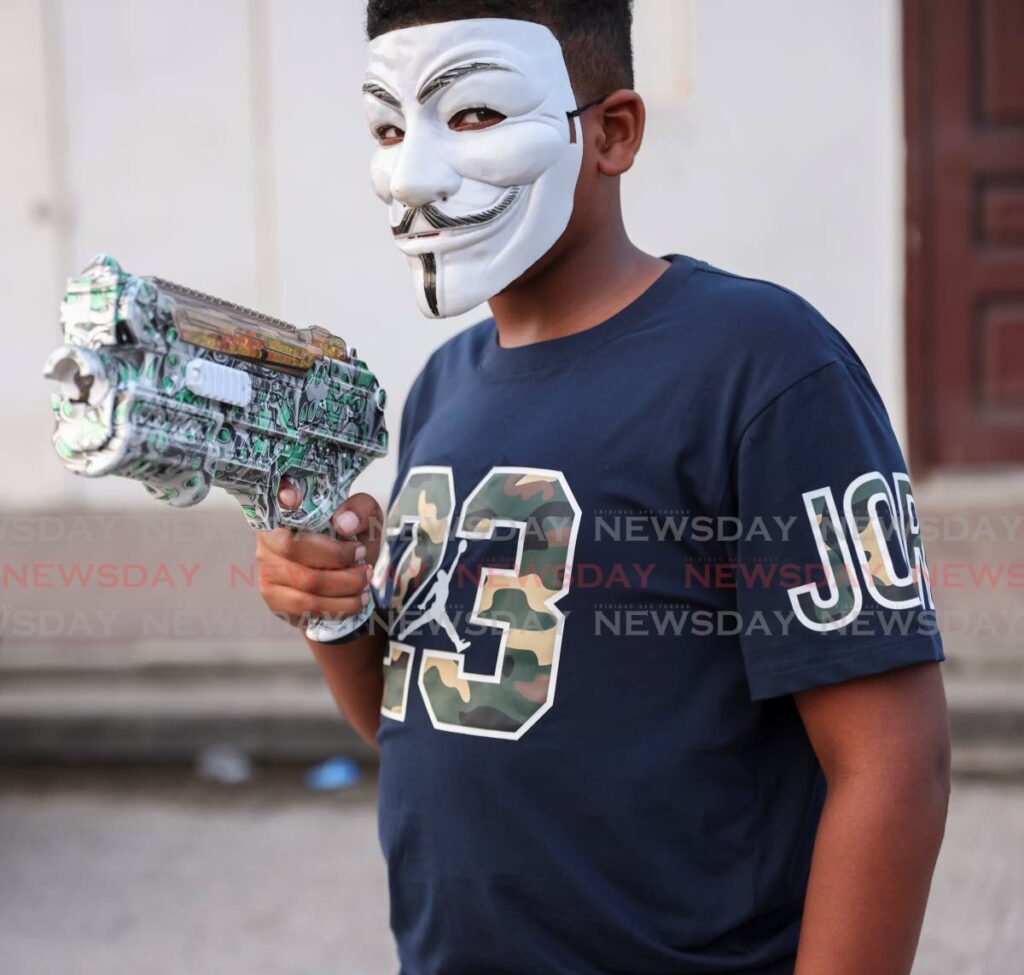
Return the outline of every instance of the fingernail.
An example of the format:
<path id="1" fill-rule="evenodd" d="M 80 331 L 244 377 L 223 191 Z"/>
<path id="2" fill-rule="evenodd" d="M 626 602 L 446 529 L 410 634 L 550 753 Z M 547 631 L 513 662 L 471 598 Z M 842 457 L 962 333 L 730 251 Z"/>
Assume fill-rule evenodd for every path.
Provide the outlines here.
<path id="1" fill-rule="evenodd" d="M 338 532 L 343 535 L 352 535 L 358 527 L 359 521 L 358 517 L 353 511 L 344 511 L 335 518 L 334 524 Z"/>
<path id="2" fill-rule="evenodd" d="M 362 545 L 358 545 L 354 553 L 354 558 L 356 562 L 361 562 L 365 559 L 367 552 L 366 547 Z"/>
<path id="3" fill-rule="evenodd" d="M 366 574 L 368 583 L 372 582 L 374 571 L 373 566 L 367 564 L 366 569 Z"/>
<path id="4" fill-rule="evenodd" d="M 364 591 L 361 595 L 361 602 L 363 606 L 367 605 L 370 599 L 370 595 L 368 591 Z"/>
<path id="5" fill-rule="evenodd" d="M 282 504 L 289 508 L 297 506 L 300 500 L 298 492 L 292 487 L 281 488 L 279 495 L 279 499 Z"/>

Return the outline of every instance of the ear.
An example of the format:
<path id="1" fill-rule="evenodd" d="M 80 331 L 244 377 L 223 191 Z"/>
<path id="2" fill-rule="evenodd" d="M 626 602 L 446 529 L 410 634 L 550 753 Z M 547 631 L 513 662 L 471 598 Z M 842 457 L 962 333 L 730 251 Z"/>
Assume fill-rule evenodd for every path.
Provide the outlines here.
<path id="1" fill-rule="evenodd" d="M 596 141 L 598 171 L 607 176 L 618 176 L 630 169 L 642 142 L 646 112 L 642 98 L 634 90 L 622 89 L 611 93 L 594 111 L 595 131 L 593 137 Z"/>

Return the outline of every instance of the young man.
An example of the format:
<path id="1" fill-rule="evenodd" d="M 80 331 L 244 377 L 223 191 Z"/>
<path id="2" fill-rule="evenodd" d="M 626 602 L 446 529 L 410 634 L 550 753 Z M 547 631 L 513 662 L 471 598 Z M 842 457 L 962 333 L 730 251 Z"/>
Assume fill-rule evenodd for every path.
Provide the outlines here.
<path id="1" fill-rule="evenodd" d="M 363 628 L 340 645 L 310 644 L 340 707 L 356 730 L 381 746 L 380 828 L 390 876 L 391 918 L 405 975 L 757 973 L 764 975 L 905 975 L 910 969 L 946 815 L 949 747 L 936 632 L 916 511 L 904 463 L 881 402 L 854 351 L 809 305 L 785 289 L 726 273 L 689 257 L 654 258 L 632 245 L 623 228 L 618 184 L 641 146 L 645 107 L 632 88 L 629 0 L 371 0 L 365 102 L 376 149 L 371 175 L 427 316 L 452 315 L 489 300 L 492 316 L 438 348 L 411 389 L 400 428 L 399 469 L 378 561 L 380 510 L 366 494 L 351 497 L 334 520 L 342 541 L 281 531 L 259 538 L 263 598 L 273 610 L 293 617 L 358 615 L 371 599 L 366 561 L 378 563 L 372 588 L 389 614 L 388 632 Z"/>

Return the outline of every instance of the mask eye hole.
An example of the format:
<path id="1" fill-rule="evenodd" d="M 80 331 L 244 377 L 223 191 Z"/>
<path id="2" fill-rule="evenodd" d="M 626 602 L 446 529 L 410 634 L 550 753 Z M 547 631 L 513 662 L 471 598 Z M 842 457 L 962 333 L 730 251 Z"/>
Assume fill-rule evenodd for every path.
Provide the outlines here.
<path id="1" fill-rule="evenodd" d="M 402 142 L 404 135 L 404 131 L 396 125 L 390 124 L 386 124 L 375 127 L 374 134 L 379 144 L 383 146 L 390 146 Z"/>
<path id="2" fill-rule="evenodd" d="M 507 117 L 503 114 L 492 109 L 484 107 L 474 107 L 459 111 L 448 121 L 448 127 L 454 131 L 475 131 L 489 128 L 498 124 Z"/>

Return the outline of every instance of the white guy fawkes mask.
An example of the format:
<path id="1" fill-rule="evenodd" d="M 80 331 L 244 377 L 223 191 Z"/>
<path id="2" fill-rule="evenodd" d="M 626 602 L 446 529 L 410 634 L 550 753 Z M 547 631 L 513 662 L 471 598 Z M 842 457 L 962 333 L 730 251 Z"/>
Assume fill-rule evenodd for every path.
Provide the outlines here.
<path id="1" fill-rule="evenodd" d="M 371 42 L 364 101 L 371 132 L 380 144 L 371 160 L 373 190 L 388 205 L 393 235 L 413 272 L 420 308 L 429 317 L 449 317 L 466 311 L 498 294 L 551 248 L 568 224 L 582 157 L 575 100 L 559 41 L 545 26 L 515 19 L 470 19 L 402 28 L 379 36 Z"/>

